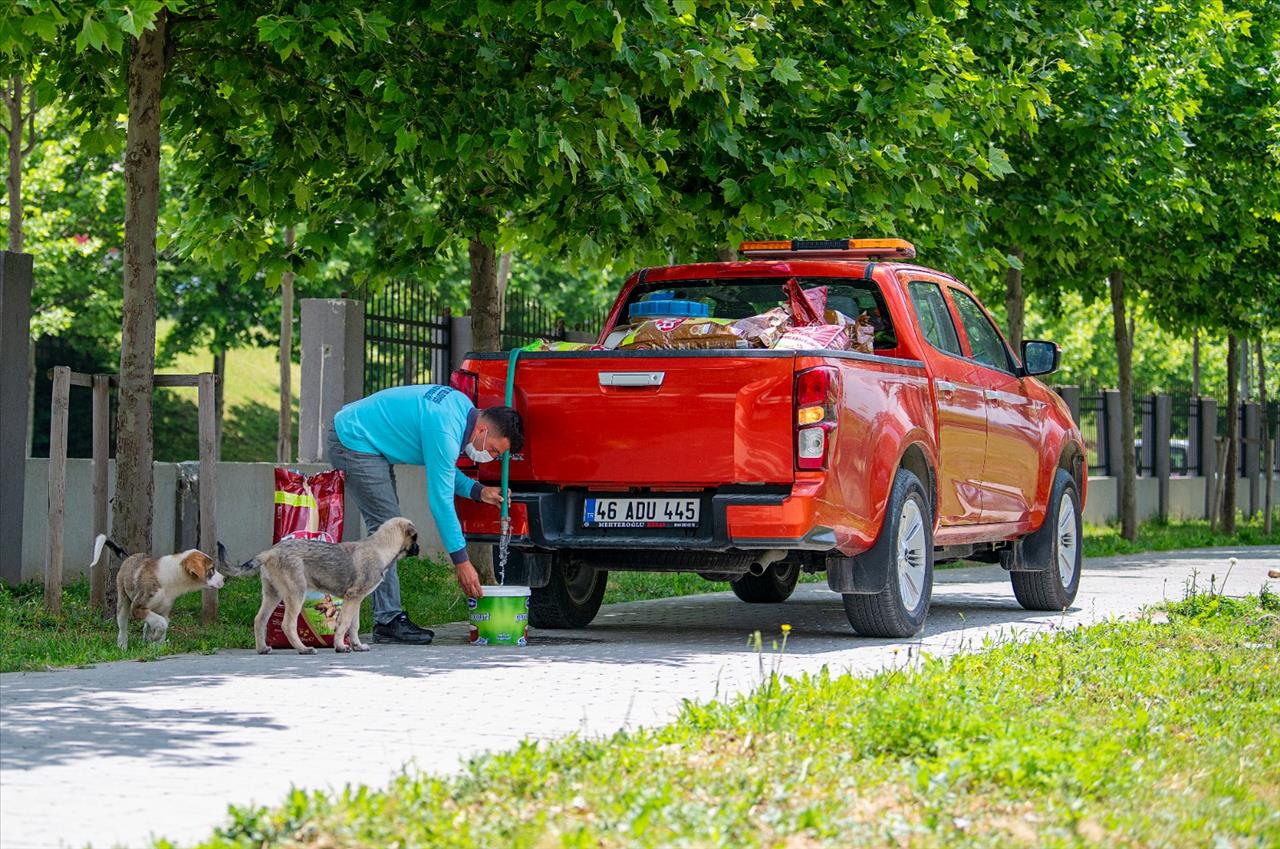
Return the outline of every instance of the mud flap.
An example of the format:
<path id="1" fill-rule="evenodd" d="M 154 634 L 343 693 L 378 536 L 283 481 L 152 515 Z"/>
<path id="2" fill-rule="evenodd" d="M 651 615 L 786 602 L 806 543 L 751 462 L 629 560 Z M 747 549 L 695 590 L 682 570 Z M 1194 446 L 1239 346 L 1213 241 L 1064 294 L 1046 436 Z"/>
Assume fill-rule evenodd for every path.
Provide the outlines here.
<path id="1" fill-rule="evenodd" d="M 850 557 L 827 555 L 826 566 L 828 586 L 832 591 L 842 594 L 865 594 L 874 595 L 881 592 L 888 586 L 890 557 L 879 551 L 880 547 L 878 543 L 871 550 L 861 555 Z"/>
<path id="2" fill-rule="evenodd" d="M 554 552 L 533 552 L 510 548 L 505 571 L 505 583 L 514 586 L 528 586 L 532 588 L 542 588 L 547 586 L 550 582 Z M 498 546 L 493 546 L 493 558 L 495 574 L 499 560 Z"/>

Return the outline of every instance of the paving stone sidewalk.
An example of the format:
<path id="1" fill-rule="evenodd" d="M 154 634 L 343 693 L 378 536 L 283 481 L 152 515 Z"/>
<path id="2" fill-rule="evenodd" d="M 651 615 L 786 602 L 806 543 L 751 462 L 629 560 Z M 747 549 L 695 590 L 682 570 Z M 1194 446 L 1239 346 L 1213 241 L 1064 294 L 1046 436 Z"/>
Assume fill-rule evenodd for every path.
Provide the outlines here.
<path id="1" fill-rule="evenodd" d="M 999 567 L 940 570 L 926 633 L 911 641 L 859 639 L 850 632 L 839 598 L 821 585 L 802 585 L 785 605 L 744 605 L 727 593 L 610 606 L 583 632 L 537 632 L 524 650 L 467 646 L 462 623 L 439 629 L 436 644 L 427 648 L 380 646 L 364 655 L 223 652 L 210 656 L 184 655 L 149 663 L 116 662 L 94 668 L 0 675 L 0 848 L 145 846 L 150 835 L 190 843 L 210 835 L 230 804 L 278 803 L 291 786 L 325 789 L 358 782 L 380 787 L 407 763 L 434 772 L 457 771 L 466 759 L 484 751 L 508 749 L 524 738 L 554 738 L 573 733 L 596 735 L 672 720 L 684 699 L 703 700 L 740 693 L 759 683 L 759 656 L 747 646 L 752 631 L 774 636 L 784 622 L 793 626 L 782 668 L 784 674 L 819 671 L 869 673 L 926 652 L 942 656 L 981 645 L 988 636 L 1022 636 L 1134 614 L 1148 604 L 1179 597 L 1193 572 L 1222 581 L 1229 556 L 1239 558 L 1225 589 L 1232 594 L 1256 593 L 1270 569 L 1280 568 L 1280 546 L 1093 559 L 1087 563 L 1077 604 L 1065 614 L 1033 614 L 1020 609 Z"/>

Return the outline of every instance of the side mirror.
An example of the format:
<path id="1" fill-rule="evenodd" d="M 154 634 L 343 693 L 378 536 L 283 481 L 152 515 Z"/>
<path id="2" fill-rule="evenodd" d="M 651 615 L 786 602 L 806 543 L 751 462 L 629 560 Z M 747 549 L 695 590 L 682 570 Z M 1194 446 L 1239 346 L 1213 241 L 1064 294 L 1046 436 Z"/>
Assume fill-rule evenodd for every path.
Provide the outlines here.
<path id="1" fill-rule="evenodd" d="M 1060 352 L 1058 346 L 1052 342 L 1041 340 L 1027 340 L 1022 342 L 1021 350 L 1024 374 L 1029 376 L 1050 374 L 1058 369 L 1060 360 Z"/>

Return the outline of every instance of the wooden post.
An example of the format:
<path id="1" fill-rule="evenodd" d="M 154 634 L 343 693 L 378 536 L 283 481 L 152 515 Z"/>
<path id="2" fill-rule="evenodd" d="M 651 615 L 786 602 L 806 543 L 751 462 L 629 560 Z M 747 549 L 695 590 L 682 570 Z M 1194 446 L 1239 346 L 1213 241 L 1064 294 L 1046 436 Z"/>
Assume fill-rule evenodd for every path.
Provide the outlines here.
<path id="1" fill-rule="evenodd" d="M 200 531 L 200 549 L 216 561 L 217 556 L 216 545 L 217 536 L 216 521 L 216 474 L 217 452 L 215 410 L 215 398 L 216 376 L 211 373 L 203 373 L 198 376 L 199 454 L 200 464 L 199 497 Z M 207 625 L 216 621 L 218 610 L 218 597 L 216 589 L 203 589 L 202 594 L 202 622 Z"/>
<path id="2" fill-rule="evenodd" d="M 109 443 L 109 397 L 110 375 L 94 375 L 92 379 L 92 447 L 93 469 L 93 537 L 107 533 Z M 109 552 L 91 568 L 91 590 L 90 603 L 92 608 L 107 613 L 107 594 L 111 557 Z"/>
<path id="3" fill-rule="evenodd" d="M 71 373 L 69 367 L 59 366 L 53 369 L 48 478 L 48 523 L 47 552 L 44 577 L 44 604 L 49 613 L 56 615 L 61 613 L 62 580 L 64 549 L 63 544 L 65 505 L 68 406 Z"/>

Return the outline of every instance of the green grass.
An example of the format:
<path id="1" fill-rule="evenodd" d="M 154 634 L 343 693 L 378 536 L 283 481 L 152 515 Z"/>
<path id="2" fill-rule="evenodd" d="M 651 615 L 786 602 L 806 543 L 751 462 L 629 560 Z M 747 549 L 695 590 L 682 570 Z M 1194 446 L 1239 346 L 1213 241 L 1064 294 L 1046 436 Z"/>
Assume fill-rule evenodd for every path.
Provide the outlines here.
<path id="1" fill-rule="evenodd" d="M 608 739 L 523 744 L 513 752 L 479 757 L 461 777 L 440 778 L 410 770 L 379 792 L 360 786 L 335 793 L 294 791 L 279 807 L 232 808 L 228 824 L 200 846 L 209 849 L 276 847 L 602 847 L 717 846 L 807 849 L 853 845 L 931 847 L 1277 846 L 1280 835 L 1280 597 L 1265 591 L 1246 600 L 1196 594 L 1159 617 L 1050 634 L 1028 642 L 990 642 L 978 653 L 860 678 L 819 676 L 780 680 L 766 672 L 756 692 L 728 703 L 688 704 L 677 721 L 661 729 L 619 733 Z"/>
<path id="2" fill-rule="evenodd" d="M 1119 525 L 1096 526 L 1087 524 L 1084 529 L 1084 553 L 1086 557 L 1101 557 L 1145 552 L 1246 545 L 1280 545 L 1280 521 L 1273 521 L 1273 532 L 1269 535 L 1264 533 L 1261 515 L 1251 521 L 1238 516 L 1236 532 L 1230 535 L 1221 532 L 1211 533 L 1207 520 L 1193 520 L 1160 523 L 1156 521 L 1139 524 L 1137 540 L 1130 542 L 1121 537 Z"/>
<path id="3" fill-rule="evenodd" d="M 41 584 L 32 581 L 13 588 L 0 585 L 0 672 L 84 665 L 120 659 L 150 659 L 167 654 L 215 651 L 220 648 L 252 648 L 251 626 L 261 596 L 256 576 L 229 581 L 220 593 L 220 621 L 209 627 L 199 625 L 200 595 L 192 593 L 177 602 L 165 645 L 143 645 L 138 624 L 131 625 L 131 646 L 123 651 L 116 648 L 114 620 L 103 619 L 88 608 L 88 579 L 81 578 L 64 589 L 62 618 L 57 620 L 43 612 Z M 1239 523 L 1236 536 L 1208 535 L 1206 522 L 1141 526 L 1137 544 L 1122 541 L 1117 528 L 1085 526 L 1085 556 L 1093 557 L 1149 550 L 1255 544 L 1280 544 L 1280 534 L 1262 535 L 1260 521 Z M 466 619 L 466 604 L 449 568 L 421 558 L 402 561 L 399 567 L 404 607 L 419 624 L 434 625 Z M 610 574 L 605 604 L 728 590 L 726 582 L 708 582 L 695 574 L 620 572 Z M 361 620 L 366 631 L 372 628 L 371 604 L 366 599 Z M 802 583 L 825 582 L 825 574 L 808 574 L 801 577 Z M 951 567 L 978 565 L 960 561 Z"/>

